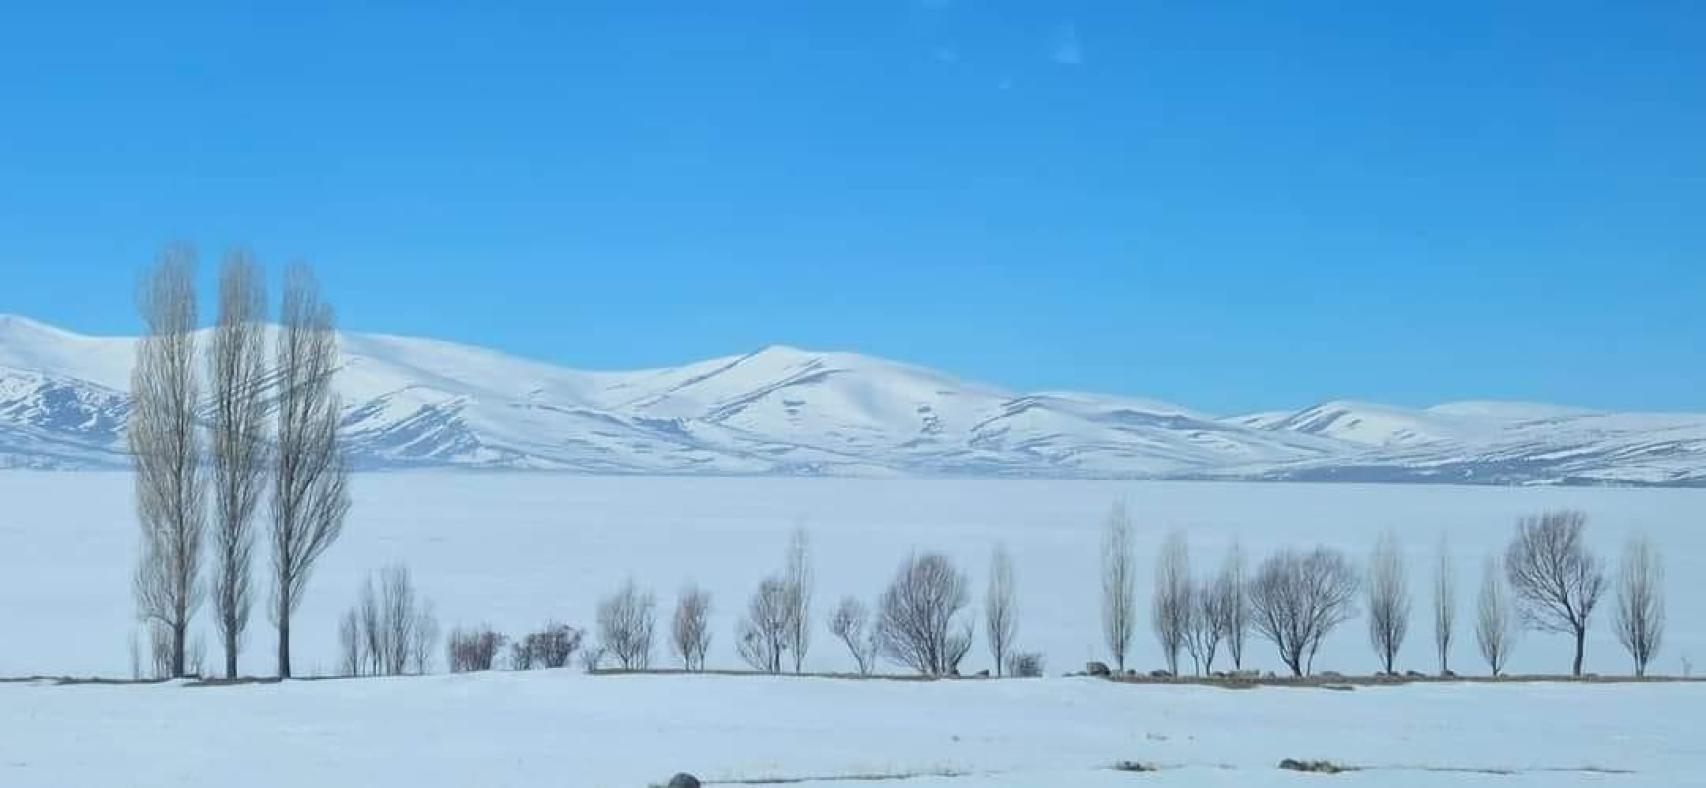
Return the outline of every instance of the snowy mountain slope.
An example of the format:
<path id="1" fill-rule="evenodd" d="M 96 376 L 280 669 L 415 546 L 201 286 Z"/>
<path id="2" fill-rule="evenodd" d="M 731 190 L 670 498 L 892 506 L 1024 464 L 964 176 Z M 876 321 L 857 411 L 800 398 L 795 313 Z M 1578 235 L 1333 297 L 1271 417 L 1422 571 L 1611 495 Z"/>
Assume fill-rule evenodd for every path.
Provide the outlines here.
<path id="1" fill-rule="evenodd" d="M 1107 395 L 1061 392 L 1019 393 L 902 363 L 851 353 L 818 353 L 782 346 L 675 367 L 621 372 L 580 371 L 449 342 L 396 336 L 344 334 L 338 382 L 351 457 L 363 468 L 450 467 L 670 474 L 929 475 L 1407 480 L 1497 483 L 1706 483 L 1706 414 L 1616 414 L 1525 403 L 1467 402 L 1417 410 L 1357 402 L 1331 402 L 1299 411 L 1218 418 L 1166 403 Z M 81 336 L 20 317 L 0 316 L 0 467 L 124 468 L 123 437 L 133 339 Z"/>
<path id="2" fill-rule="evenodd" d="M 1612 483 L 1694 485 L 1706 483 L 1706 413 L 1609 413 L 1550 405 L 1477 402 L 1451 403 L 1420 410 L 1407 410 L 1385 406 L 1338 402 L 1324 404 L 1281 418 L 1266 416 L 1232 421 L 1261 429 L 1322 435 L 1367 448 L 1361 451 L 1232 476 L 1278 479 L 1386 481 L 1444 481 L 1503 484 L 1536 483 Z"/>

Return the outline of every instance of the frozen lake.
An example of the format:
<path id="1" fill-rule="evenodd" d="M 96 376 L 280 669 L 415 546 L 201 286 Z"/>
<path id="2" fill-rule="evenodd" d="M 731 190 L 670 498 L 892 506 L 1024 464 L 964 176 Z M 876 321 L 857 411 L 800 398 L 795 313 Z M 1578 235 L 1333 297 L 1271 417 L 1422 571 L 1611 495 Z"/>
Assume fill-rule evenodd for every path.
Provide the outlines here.
<path id="1" fill-rule="evenodd" d="M 1188 533 L 1196 571 L 1213 572 L 1231 540 L 1240 539 L 1253 564 L 1274 547 L 1329 544 L 1362 561 L 1382 531 L 1397 531 L 1408 554 L 1416 607 L 1400 669 L 1434 668 L 1426 595 L 1435 547 L 1444 534 L 1458 563 L 1460 612 L 1454 668 L 1480 673 L 1470 614 L 1484 556 L 1503 549 L 1519 516 L 1566 506 L 1589 514 L 1589 538 L 1613 572 L 1623 540 L 1632 531 L 1646 532 L 1663 549 L 1670 581 L 1670 628 L 1654 671 L 1676 674 L 1684 654 L 1706 659 L 1706 595 L 1694 579 L 1706 572 L 1706 490 L 1217 483 L 804 479 L 601 478 L 537 474 L 410 473 L 359 475 L 347 532 L 320 565 L 296 620 L 296 662 L 302 668 L 328 670 L 335 663 L 336 621 L 368 571 L 397 560 L 408 564 L 444 625 L 488 623 L 513 635 L 553 617 L 582 627 L 591 623 L 597 598 L 630 576 L 655 590 L 665 616 L 681 583 L 691 579 L 715 593 L 711 668 L 740 667 L 733 647 L 735 618 L 762 576 L 779 568 L 789 529 L 801 524 L 811 535 L 816 577 L 816 626 L 808 670 L 844 670 L 852 664 L 820 622 L 844 593 L 872 601 L 909 550 L 941 550 L 959 561 L 980 601 L 991 548 L 1003 542 L 1014 557 L 1019 583 L 1020 649 L 1044 652 L 1052 675 L 1104 657 L 1099 627 L 1097 556 L 1102 524 L 1112 503 L 1124 500 L 1137 528 L 1141 620 L 1132 665 L 1147 668 L 1161 664 L 1147 622 L 1149 576 L 1155 550 L 1170 529 Z M 130 675 L 129 638 L 135 626 L 129 584 L 137 539 L 128 474 L 0 472 L 0 627 L 12 645 L 0 652 L 0 674 Z M 1347 623 L 1324 648 L 1316 668 L 1361 673 L 1376 669 L 1362 619 Z M 1568 638 L 1527 632 L 1519 643 L 1511 668 L 1519 673 L 1568 670 Z M 1586 662 L 1590 672 L 1627 673 L 1628 659 L 1611 634 L 1609 602 L 1596 614 Z M 256 610 L 242 667 L 247 672 L 267 674 L 272 637 L 263 610 Z M 1268 644 L 1252 639 L 1248 652 L 1260 669 L 1281 667 Z M 218 652 L 210 617 L 198 616 L 212 664 Z M 965 666 L 973 671 L 989 665 L 981 637 Z M 660 642 L 653 663 L 672 664 Z"/>

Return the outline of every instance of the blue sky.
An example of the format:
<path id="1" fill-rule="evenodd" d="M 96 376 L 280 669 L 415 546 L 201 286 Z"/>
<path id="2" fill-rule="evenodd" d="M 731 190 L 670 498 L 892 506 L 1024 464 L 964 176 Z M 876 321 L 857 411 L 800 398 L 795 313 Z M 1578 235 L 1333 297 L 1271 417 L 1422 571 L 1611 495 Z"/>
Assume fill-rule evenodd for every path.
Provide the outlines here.
<path id="1" fill-rule="evenodd" d="M 1364 3 L 864 2 L 323 3 L 281 4 L 37 4 L 7 10 L 0 41 L 0 308 L 92 333 L 133 332 L 132 280 L 164 241 L 186 238 L 202 249 L 208 278 L 222 249 L 245 243 L 266 262 L 313 261 L 348 328 L 443 337 L 589 368 L 669 364 L 779 343 L 886 355 L 1024 389 L 1087 389 L 1157 397 L 1219 412 L 1300 406 L 1338 396 L 1418 405 L 1469 397 L 1545 400 L 1614 408 L 1706 409 L 1706 14 L 1699 2 Z"/>

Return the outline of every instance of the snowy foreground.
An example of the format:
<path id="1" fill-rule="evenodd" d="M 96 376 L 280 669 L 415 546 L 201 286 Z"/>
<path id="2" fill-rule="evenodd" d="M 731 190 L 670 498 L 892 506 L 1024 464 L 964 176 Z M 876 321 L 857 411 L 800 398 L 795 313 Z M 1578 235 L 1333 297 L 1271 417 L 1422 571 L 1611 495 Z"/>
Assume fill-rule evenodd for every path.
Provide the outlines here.
<path id="1" fill-rule="evenodd" d="M 9 786 L 407 786 L 647 786 L 685 769 L 709 781 L 804 780 L 804 785 L 1007 786 L 1079 788 L 1138 785 L 1617 786 L 1706 785 L 1706 685 L 1429 685 L 1341 691 L 1267 688 L 1253 690 L 1117 685 L 1091 679 L 908 682 L 706 676 L 590 676 L 566 671 L 221 687 L 0 685 L 0 783 Z M 1324 759 L 1363 770 L 1329 777 L 1279 771 L 1283 758 Z M 1159 772 L 1133 775 L 1108 768 L 1123 760 L 1161 767 Z M 902 782 L 875 779 L 925 775 Z"/>

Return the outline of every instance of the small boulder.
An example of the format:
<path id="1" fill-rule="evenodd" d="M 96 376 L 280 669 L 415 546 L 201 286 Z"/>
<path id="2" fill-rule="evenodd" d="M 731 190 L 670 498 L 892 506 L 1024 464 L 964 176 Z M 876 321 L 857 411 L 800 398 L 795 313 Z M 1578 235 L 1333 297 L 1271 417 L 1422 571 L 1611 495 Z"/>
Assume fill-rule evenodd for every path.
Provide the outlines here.
<path id="1" fill-rule="evenodd" d="M 1408 678 L 1425 678 L 1425 674 L 1418 671 L 1410 670 L 1411 671 L 1406 671 L 1405 676 Z"/>
<path id="2" fill-rule="evenodd" d="M 1096 661 L 1087 662 L 1085 671 L 1089 676 L 1098 677 L 1108 677 L 1112 675 L 1109 666 L 1102 662 Z"/>
<path id="3" fill-rule="evenodd" d="M 1316 674 L 1318 677 L 1325 678 L 1344 678 L 1341 673 L 1334 671 L 1322 671 Z"/>
<path id="4" fill-rule="evenodd" d="M 1153 670 L 1149 673 L 1149 677 L 1154 678 L 1172 678 L 1173 674 L 1169 671 L 1164 669 L 1156 669 L 1158 670 Z"/>
<path id="5" fill-rule="evenodd" d="M 989 678 L 991 674 L 988 669 L 978 671 L 975 675 L 976 678 Z"/>
<path id="6" fill-rule="evenodd" d="M 1307 773 L 1330 774 L 1338 774 L 1352 769 L 1324 760 L 1308 761 L 1287 758 L 1280 762 L 1279 769 Z"/>
<path id="7" fill-rule="evenodd" d="M 701 783 L 697 778 L 690 774 L 686 773 L 676 773 L 667 784 L 667 788 L 701 788 Z"/>

